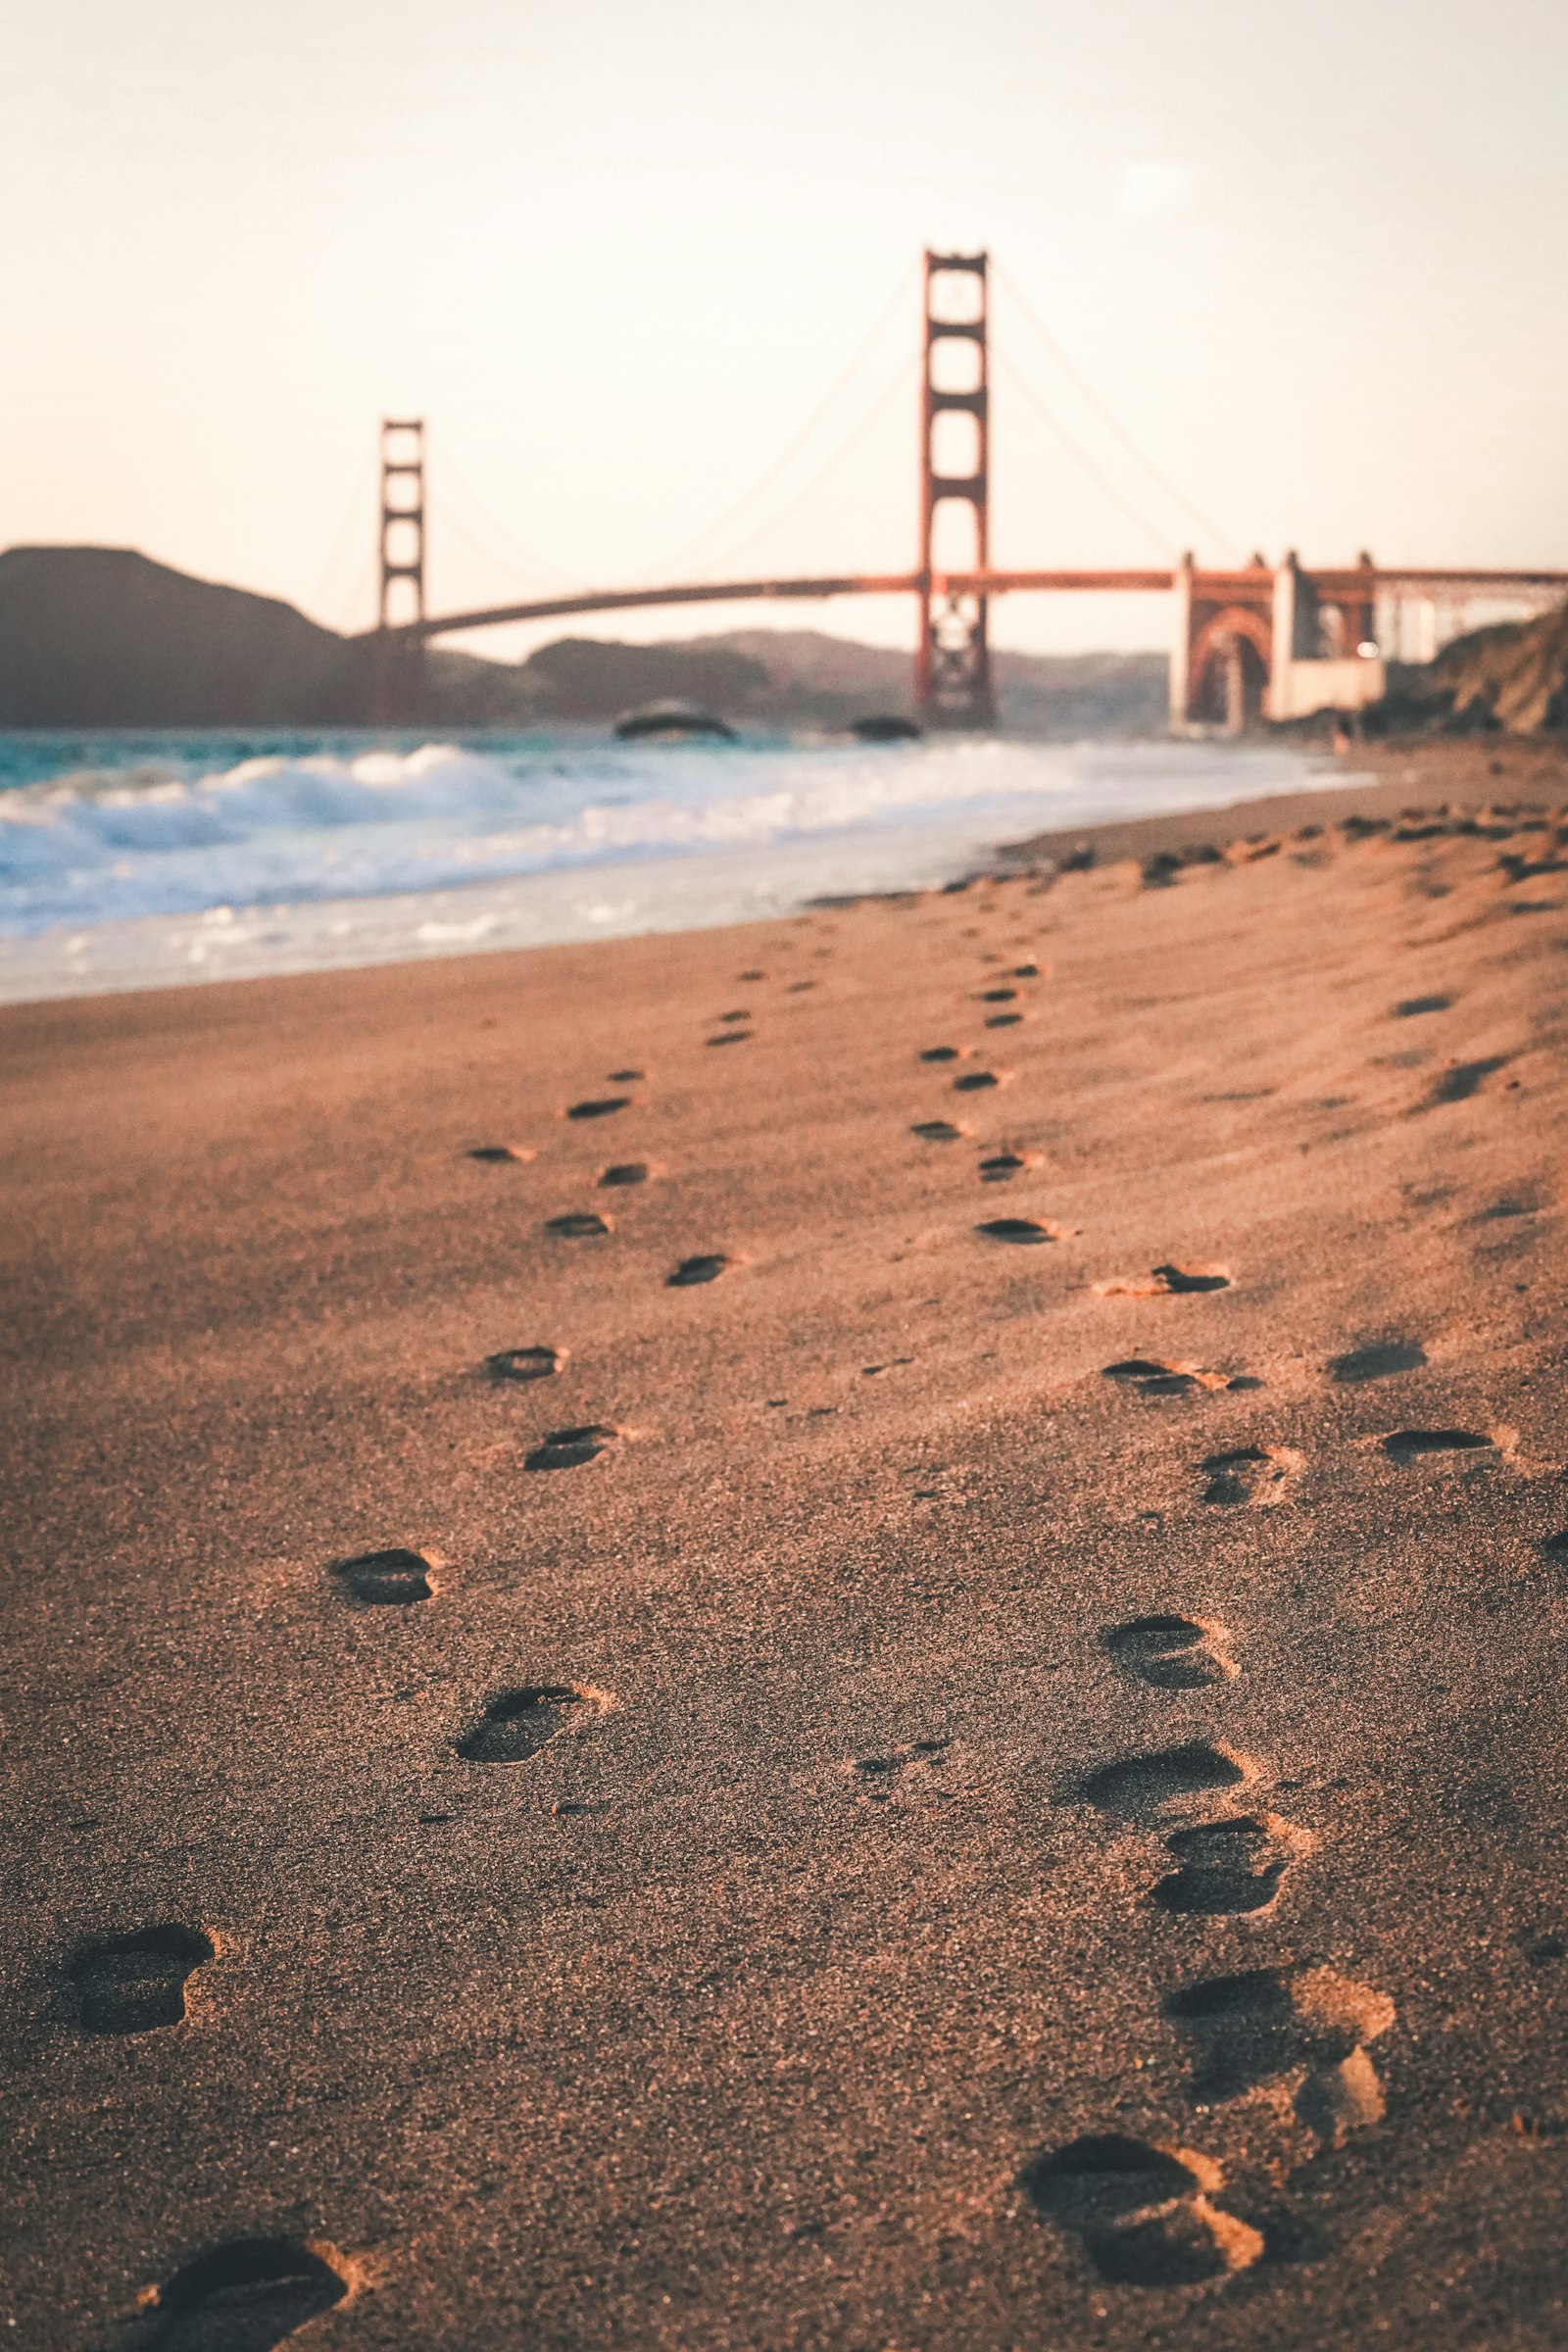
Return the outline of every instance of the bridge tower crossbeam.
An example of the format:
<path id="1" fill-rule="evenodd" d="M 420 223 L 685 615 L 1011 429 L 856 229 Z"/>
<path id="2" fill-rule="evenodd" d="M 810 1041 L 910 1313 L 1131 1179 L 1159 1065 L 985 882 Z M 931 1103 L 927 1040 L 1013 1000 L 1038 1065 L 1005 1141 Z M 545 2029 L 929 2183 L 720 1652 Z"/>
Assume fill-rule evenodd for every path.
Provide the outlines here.
<path id="1" fill-rule="evenodd" d="M 939 510 L 950 502 L 967 505 L 972 512 L 972 557 L 948 570 L 984 574 L 989 568 L 988 255 L 938 254 L 925 253 L 925 307 L 921 446 L 919 621 L 915 670 L 915 704 L 926 724 L 941 727 L 988 727 L 995 717 L 988 641 L 988 601 L 985 594 L 948 584 L 936 564 L 936 521 Z M 973 419 L 969 471 L 944 472 L 938 448 L 940 419 L 953 414 Z M 966 281 L 977 287 L 973 316 L 964 318 L 953 313 L 954 289 Z M 948 365 L 956 346 L 973 354 L 969 367 Z M 944 381 L 949 373 L 970 377 L 962 386 Z"/>

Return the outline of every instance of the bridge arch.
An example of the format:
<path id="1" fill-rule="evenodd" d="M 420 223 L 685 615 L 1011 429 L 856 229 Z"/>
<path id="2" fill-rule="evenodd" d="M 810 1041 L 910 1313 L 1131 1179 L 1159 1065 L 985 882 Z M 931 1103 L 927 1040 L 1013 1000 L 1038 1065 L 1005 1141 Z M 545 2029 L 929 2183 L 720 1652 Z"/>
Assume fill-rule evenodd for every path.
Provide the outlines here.
<path id="1" fill-rule="evenodd" d="M 1256 722 L 1262 711 L 1271 671 L 1273 653 L 1271 615 L 1235 602 L 1208 616 L 1194 637 L 1190 655 L 1191 708 L 1193 716 L 1238 734 Z"/>

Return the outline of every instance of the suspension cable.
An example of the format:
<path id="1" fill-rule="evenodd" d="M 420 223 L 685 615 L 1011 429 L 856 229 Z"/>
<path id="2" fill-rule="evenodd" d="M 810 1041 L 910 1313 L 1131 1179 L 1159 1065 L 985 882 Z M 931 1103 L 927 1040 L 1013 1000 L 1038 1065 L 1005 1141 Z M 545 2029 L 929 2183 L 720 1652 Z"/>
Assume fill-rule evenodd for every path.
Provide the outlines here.
<path id="1" fill-rule="evenodd" d="M 582 586 L 581 579 L 531 548 L 496 516 L 453 460 L 449 446 L 444 439 L 438 444 L 442 478 L 455 485 L 471 517 L 466 532 L 459 523 L 460 535 L 466 536 L 469 545 L 481 548 L 511 577 L 518 568 L 526 580 L 574 591 Z M 437 447 L 434 434 L 430 436 L 432 459 Z M 475 532 L 473 518 L 478 517 L 479 531 Z"/>
<path id="2" fill-rule="evenodd" d="M 662 577 L 680 579 L 682 567 L 720 537 L 797 458 L 859 371 L 908 291 L 915 271 L 913 265 L 906 267 L 866 335 L 793 440 L 739 501 L 735 502 L 713 522 L 659 569 Z M 740 543 L 752 545 L 752 537 Z"/>
<path id="3" fill-rule="evenodd" d="M 1009 273 L 998 267 L 997 275 L 1019 312 L 1057 366 L 1103 423 L 1154 482 L 1212 541 L 1236 554 L 1240 543 L 1219 527 L 1170 478 L 1126 430 L 1077 366 L 1046 328 Z"/>
<path id="4" fill-rule="evenodd" d="M 1142 513 L 1130 504 L 1060 424 L 1028 381 L 1004 352 L 996 354 L 1000 365 L 1040 416 L 1058 443 L 1097 486 L 1160 553 L 1169 558 L 1168 541 Z"/>
<path id="5" fill-rule="evenodd" d="M 362 502 L 368 505 L 368 495 L 374 469 L 374 460 L 368 454 L 360 467 L 336 533 L 327 562 L 320 576 L 311 609 L 318 612 L 331 612 L 334 609 L 331 593 L 336 585 L 350 542 L 351 531 L 363 517 Z"/>
<path id="6" fill-rule="evenodd" d="M 844 440 L 817 470 L 788 500 L 738 541 L 727 542 L 720 552 L 729 559 L 746 552 L 804 507 L 880 417 L 896 395 L 907 389 L 910 380 L 907 361 L 901 361 L 899 368 Z"/>
<path id="7" fill-rule="evenodd" d="M 373 550 L 368 546 L 364 553 L 347 599 L 346 608 L 352 618 L 339 632 L 349 637 L 361 633 L 354 626 L 352 615 L 356 610 L 373 615 L 363 624 L 367 633 L 374 627 L 374 602 L 378 569 L 377 558 Z"/>
<path id="8" fill-rule="evenodd" d="M 542 583 L 536 578 L 520 577 L 514 564 L 500 558 L 495 550 L 471 532 L 449 500 L 443 511 L 443 536 L 448 539 L 455 539 L 470 556 L 478 559 L 483 568 L 481 576 L 500 577 L 514 596 L 520 586 L 535 594 L 540 592 Z"/>

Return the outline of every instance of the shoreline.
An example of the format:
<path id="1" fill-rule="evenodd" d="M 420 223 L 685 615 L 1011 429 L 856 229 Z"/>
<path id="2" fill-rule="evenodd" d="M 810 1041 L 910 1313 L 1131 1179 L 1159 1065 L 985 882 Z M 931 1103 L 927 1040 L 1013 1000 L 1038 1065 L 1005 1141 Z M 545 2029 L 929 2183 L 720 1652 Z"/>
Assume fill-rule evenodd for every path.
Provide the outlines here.
<path id="1" fill-rule="evenodd" d="M 1557 739 L 1481 738 L 1356 743 L 1343 757 L 1343 767 L 1373 772 L 1303 792 L 1239 801 L 1217 808 L 1110 820 L 1094 827 L 1045 830 L 1000 847 L 994 871 L 1024 870 L 1070 856 L 1082 846 L 1092 847 L 1100 860 L 1173 855 L 1253 835 L 1269 836 L 1310 825 L 1325 827 L 1351 817 L 1391 823 L 1408 808 L 1435 809 L 1448 803 L 1476 808 L 1495 800 L 1537 796 L 1543 808 L 1568 798 L 1568 745 Z"/>
<path id="2" fill-rule="evenodd" d="M 1343 779 L 1283 793 L 1216 801 L 1200 808 L 1061 827 L 1007 840 L 976 842 L 974 819 L 958 816 L 855 832 L 848 840 L 820 834 L 695 857 L 676 854 L 455 884 L 434 889 L 144 916 L 0 939 L 0 1005 L 61 1002 L 237 980 L 368 968 L 622 936 L 664 936 L 787 916 L 803 907 L 947 887 L 968 875 L 1036 869 L 1089 850 L 1100 859 L 1170 856 L 1253 832 L 1270 834 L 1357 816 L 1380 822 L 1431 791 L 1495 792 L 1532 778 L 1568 792 L 1568 758 L 1551 745 L 1442 743 L 1359 746 L 1341 762 Z"/>
<path id="3" fill-rule="evenodd" d="M 263 793 L 229 847 L 203 840 L 216 811 L 156 794 L 123 812 L 125 857 L 95 885 L 90 823 L 81 879 L 67 870 L 47 923 L 0 938 L 0 1002 L 309 970 L 645 932 L 671 932 L 785 913 L 817 898 L 941 885 L 986 858 L 1001 834 L 1100 808 L 1202 801 L 1301 783 L 1315 764 L 1298 750 L 1089 743 L 1059 748 L 956 735 L 902 750 L 784 746 L 775 754 L 635 755 L 631 798 L 589 765 L 550 784 L 427 744 L 397 761 L 328 778 L 336 819 L 302 831 L 290 822 L 298 793 L 310 807 L 321 781 L 310 767 L 243 786 Z M 50 850 L 18 836 L 22 863 Z M 30 900 L 23 882 L 16 906 L 24 924 Z M 345 866 L 359 868 L 357 891 L 339 881 Z M 117 912 L 117 892 L 139 904 Z"/>

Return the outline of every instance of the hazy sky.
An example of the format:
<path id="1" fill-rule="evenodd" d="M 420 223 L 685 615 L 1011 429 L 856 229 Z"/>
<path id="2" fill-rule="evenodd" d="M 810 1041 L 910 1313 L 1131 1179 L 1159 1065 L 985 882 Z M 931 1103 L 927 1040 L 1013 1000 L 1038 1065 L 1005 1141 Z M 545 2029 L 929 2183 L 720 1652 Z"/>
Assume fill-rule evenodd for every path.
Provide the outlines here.
<path id="1" fill-rule="evenodd" d="M 188 569 L 286 596 L 337 626 L 368 622 L 375 425 L 385 411 L 430 419 L 431 588 L 437 609 L 577 584 L 907 565 L 914 560 L 916 259 L 924 245 L 988 245 L 996 261 L 993 554 L 999 563 L 1095 564 L 1300 549 L 1307 560 L 1568 564 L 1568 11 L 1559 0 L 1321 0 L 1303 9 L 1269 0 L 276 0 L 265 10 L 188 0 L 52 0 L 12 17 L 0 99 L 4 466 L 0 541 L 127 543 Z M 997 613 L 1001 641 L 1048 646 L 1160 638 L 1158 611 L 1013 599 Z M 1137 443 L 1215 528 L 1206 533 L 1130 456 L 1033 333 L 1020 296 Z M 898 640 L 909 613 L 849 603 L 777 615 Z M 759 619 L 737 610 L 593 624 L 599 634 L 675 633 Z"/>

